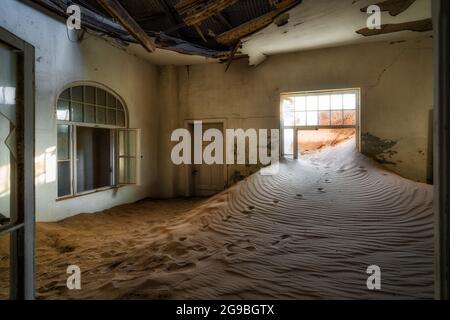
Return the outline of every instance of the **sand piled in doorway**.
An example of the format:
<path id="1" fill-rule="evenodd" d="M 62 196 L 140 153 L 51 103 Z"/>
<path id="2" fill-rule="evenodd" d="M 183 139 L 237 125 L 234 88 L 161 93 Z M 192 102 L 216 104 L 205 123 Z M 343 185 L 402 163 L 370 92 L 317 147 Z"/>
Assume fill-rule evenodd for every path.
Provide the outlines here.
<path id="1" fill-rule="evenodd" d="M 275 299 L 279 298 L 290 299 L 337 298 L 362 299 L 433 298 L 433 242 L 432 187 L 409 181 L 387 171 L 354 151 L 351 141 L 298 160 L 281 163 L 280 173 L 275 176 L 254 175 L 222 193 L 208 200 L 145 201 L 119 207 L 94 215 L 81 215 L 62 222 L 38 225 L 37 256 L 37 279 L 38 297 L 42 299 L 91 298 L 110 299 Z M 78 264 L 82 270 L 82 290 L 69 292 L 66 287 L 66 267 L 72 264 Z M 368 265 L 378 265 L 382 272 L 382 291 L 368 291 L 366 285 Z"/>

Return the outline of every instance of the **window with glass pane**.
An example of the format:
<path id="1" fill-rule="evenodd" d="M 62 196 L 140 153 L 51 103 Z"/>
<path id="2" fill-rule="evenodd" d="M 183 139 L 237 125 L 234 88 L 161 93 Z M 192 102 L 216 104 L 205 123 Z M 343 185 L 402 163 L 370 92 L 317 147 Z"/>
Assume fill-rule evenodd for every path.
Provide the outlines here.
<path id="1" fill-rule="evenodd" d="M 307 96 L 306 99 L 306 105 L 307 111 L 317 111 L 318 107 L 318 97 L 316 96 Z"/>
<path id="2" fill-rule="evenodd" d="M 14 200 L 17 196 L 15 187 L 17 170 L 17 130 L 17 121 L 16 88 L 18 87 L 17 78 L 18 53 L 14 52 L 9 46 L 3 46 L 0 41 L 0 139 L 0 227 L 6 227 L 12 223 L 16 215 L 16 206 Z"/>
<path id="3" fill-rule="evenodd" d="M 137 130 L 120 130 L 119 133 L 119 184 L 132 184 L 136 183 L 136 172 L 137 150 Z"/>
<path id="4" fill-rule="evenodd" d="M 68 121 L 80 123 L 85 123 L 116 126 L 119 127 L 126 127 L 126 112 L 124 107 L 120 100 L 110 93 L 100 88 L 86 85 L 87 86 L 77 86 L 64 90 L 59 97 L 57 104 L 57 120 L 62 121 Z"/>
<path id="5" fill-rule="evenodd" d="M 295 106 L 292 100 L 290 99 L 286 99 L 283 103 L 283 119 L 285 126 L 293 126 L 295 122 Z"/>
<path id="6" fill-rule="evenodd" d="M 96 123 L 99 124 L 106 124 L 106 108 L 101 107 L 97 107 L 96 110 L 97 111 L 96 116 Z"/>
<path id="7" fill-rule="evenodd" d="M 286 95 L 283 99 L 282 111 L 283 127 L 315 127 L 338 126 L 352 126 L 356 125 L 357 108 L 358 104 L 358 90 L 341 91 L 337 90 L 329 92 L 321 92 L 309 94 L 299 94 L 290 96 Z"/>
<path id="8" fill-rule="evenodd" d="M 96 89 L 95 87 L 87 86 L 85 88 L 85 98 L 84 102 L 91 105 L 95 105 L 96 103 Z"/>
<path id="9" fill-rule="evenodd" d="M 71 167 L 70 140 L 70 125 L 57 125 L 57 152 L 58 190 L 58 197 L 63 197 L 71 194 Z"/>
<path id="10" fill-rule="evenodd" d="M 295 142 L 298 136 L 294 133 L 298 130 L 313 130 L 325 129 L 328 127 L 333 127 L 337 128 L 342 127 L 355 127 L 357 123 L 357 110 L 359 106 L 359 90 L 355 89 L 344 90 L 322 91 L 293 94 L 283 94 L 281 112 L 283 136 L 282 134 L 284 153 L 286 155 L 293 155 Z"/>
<path id="11" fill-rule="evenodd" d="M 120 184 L 135 184 L 137 180 L 137 170 L 138 164 L 137 151 L 138 131 L 126 129 L 127 125 L 127 112 L 121 100 L 112 93 L 94 86 L 84 85 L 77 85 L 64 90 L 59 96 L 56 107 L 58 124 L 57 134 L 58 186 L 58 197 L 66 197 L 93 191 Z"/>
<path id="12" fill-rule="evenodd" d="M 61 98 L 58 102 L 57 109 L 57 119 L 60 120 L 69 121 L 70 119 L 70 101 L 62 99 Z"/>
<path id="13" fill-rule="evenodd" d="M 97 93 L 97 105 L 102 106 L 106 106 L 106 91 L 102 90 L 98 88 L 96 89 Z"/>
<path id="14" fill-rule="evenodd" d="M 76 86 L 78 87 L 73 87 L 71 90 L 71 98 L 73 101 L 84 102 L 84 94 L 83 90 L 84 90 L 82 86 Z"/>
<path id="15" fill-rule="evenodd" d="M 87 104 L 86 104 L 84 108 L 84 122 L 89 123 L 95 123 L 96 121 L 96 111 L 95 106 Z"/>

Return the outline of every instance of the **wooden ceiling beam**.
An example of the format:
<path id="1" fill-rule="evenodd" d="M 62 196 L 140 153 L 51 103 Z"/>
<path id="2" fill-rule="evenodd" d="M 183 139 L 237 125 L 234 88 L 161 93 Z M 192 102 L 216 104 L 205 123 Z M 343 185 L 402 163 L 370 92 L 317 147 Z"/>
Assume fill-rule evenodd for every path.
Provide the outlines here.
<path id="1" fill-rule="evenodd" d="M 139 42 L 147 51 L 152 52 L 154 51 L 156 47 L 153 41 L 147 34 L 123 7 L 117 0 L 95 0 L 114 18 L 133 36 L 135 40 Z"/>
<path id="2" fill-rule="evenodd" d="M 166 0 L 159 0 L 159 3 L 160 5 L 163 9 L 166 14 L 173 25 L 177 25 L 180 24 L 181 21 L 178 20 L 174 13 L 173 11 L 172 13 L 173 8 L 170 7 Z"/>
<path id="3" fill-rule="evenodd" d="M 175 5 L 176 10 L 183 19 L 186 25 L 190 26 L 199 25 L 205 20 L 219 13 L 226 8 L 236 3 L 239 0 L 182 0 Z"/>
<path id="4" fill-rule="evenodd" d="M 230 45 L 234 44 L 238 41 L 244 37 L 253 33 L 267 26 L 274 21 L 275 18 L 282 13 L 292 8 L 303 1 L 299 0 L 281 0 L 276 3 L 274 10 L 264 15 L 249 21 L 239 26 L 221 34 L 216 37 L 216 41 L 221 44 L 226 45 Z"/>
<path id="5" fill-rule="evenodd" d="M 157 12 L 155 13 L 149 14 L 136 16 L 135 15 L 134 20 L 139 23 L 140 22 L 145 22 L 151 20 L 155 20 L 167 17 L 165 12 Z"/>
<path id="6" fill-rule="evenodd" d="M 221 23 L 228 29 L 232 29 L 233 27 L 228 20 L 228 19 L 225 18 L 222 13 L 217 13 L 214 17 L 220 21 L 220 23 Z"/>

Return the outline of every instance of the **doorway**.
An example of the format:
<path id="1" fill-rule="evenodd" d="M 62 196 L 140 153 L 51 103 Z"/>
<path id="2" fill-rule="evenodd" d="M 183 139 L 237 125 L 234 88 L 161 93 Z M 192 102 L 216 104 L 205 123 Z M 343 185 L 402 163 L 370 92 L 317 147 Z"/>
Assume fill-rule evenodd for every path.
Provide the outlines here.
<path id="1" fill-rule="evenodd" d="M 226 166 L 223 164 L 215 164 L 209 165 L 204 163 L 195 165 L 193 160 L 188 167 L 189 195 L 196 197 L 208 197 L 216 194 L 224 190 L 227 184 L 227 179 Z M 202 120 L 202 136 L 208 129 L 216 129 L 222 132 L 223 136 L 225 127 L 224 121 L 216 120 Z M 188 125 L 191 136 L 194 140 L 194 123 L 189 121 Z M 207 141 L 203 141 L 202 150 L 212 142 Z M 191 146 L 192 150 L 190 155 L 194 156 L 194 144 L 192 140 Z"/>

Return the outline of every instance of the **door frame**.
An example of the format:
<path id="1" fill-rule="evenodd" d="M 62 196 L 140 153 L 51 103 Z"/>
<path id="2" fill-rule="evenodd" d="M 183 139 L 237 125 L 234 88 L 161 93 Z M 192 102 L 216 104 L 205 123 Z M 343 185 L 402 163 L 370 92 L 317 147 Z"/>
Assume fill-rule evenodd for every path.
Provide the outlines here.
<path id="1" fill-rule="evenodd" d="M 15 200 L 17 208 L 16 217 L 13 223 L 0 230 L 0 235 L 10 234 L 10 299 L 17 300 L 33 300 L 35 296 L 35 181 L 34 170 L 35 148 L 35 53 L 34 47 L 0 26 L 0 41 L 15 49 L 18 54 L 18 87 L 16 91 L 18 96 L 16 105 L 18 118 L 17 127 L 17 181 L 11 181 L 11 188 L 18 190 Z"/>
<path id="2" fill-rule="evenodd" d="M 224 190 L 228 184 L 228 166 L 225 161 L 226 139 L 227 119 L 223 118 L 209 118 L 205 119 L 184 119 L 184 128 L 188 130 L 192 134 L 190 129 L 193 124 L 197 121 L 202 121 L 203 124 L 215 124 L 213 123 L 222 124 L 223 131 L 222 129 L 223 136 L 224 150 L 223 156 L 224 155 L 223 173 L 224 185 Z M 192 168 L 193 164 L 188 165 L 184 164 L 184 170 L 185 185 L 184 196 L 191 197 L 195 195 L 194 184 L 192 173 Z M 193 148 L 192 144 L 190 148 Z"/>
<path id="3" fill-rule="evenodd" d="M 448 300 L 450 295 L 450 277 L 448 273 L 450 270 L 450 221 L 449 217 L 450 199 L 450 181 L 449 177 L 450 163 L 450 143 L 448 127 L 450 120 L 450 99 L 449 95 L 450 87 L 450 44 L 449 40 L 450 32 L 450 4 L 448 0 L 437 0 L 432 2 L 433 8 L 434 42 L 434 80 L 435 84 L 434 89 L 434 141 L 433 145 L 434 161 L 434 214 L 435 226 L 434 230 L 435 238 L 435 299 L 441 299 Z"/>

